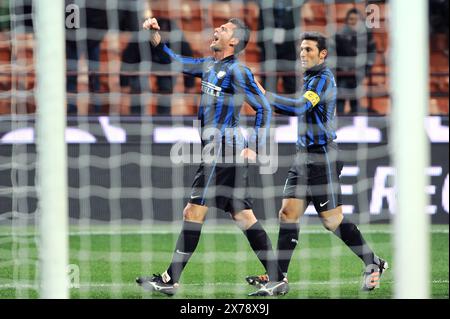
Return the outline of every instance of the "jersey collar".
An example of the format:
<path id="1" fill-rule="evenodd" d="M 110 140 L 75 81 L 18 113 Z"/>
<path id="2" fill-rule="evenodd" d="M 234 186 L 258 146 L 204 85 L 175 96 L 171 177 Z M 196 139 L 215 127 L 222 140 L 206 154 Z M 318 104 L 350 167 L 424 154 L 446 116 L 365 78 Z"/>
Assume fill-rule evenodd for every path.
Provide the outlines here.
<path id="1" fill-rule="evenodd" d="M 234 55 L 230 55 L 220 60 L 218 60 L 214 61 L 217 63 L 221 62 L 219 63 L 223 63 L 237 59 L 236 58 L 236 56 Z"/>
<path id="2" fill-rule="evenodd" d="M 326 62 L 323 62 L 323 63 L 316 65 L 305 72 L 305 76 L 310 76 L 318 73 L 325 69 L 327 67 Z"/>

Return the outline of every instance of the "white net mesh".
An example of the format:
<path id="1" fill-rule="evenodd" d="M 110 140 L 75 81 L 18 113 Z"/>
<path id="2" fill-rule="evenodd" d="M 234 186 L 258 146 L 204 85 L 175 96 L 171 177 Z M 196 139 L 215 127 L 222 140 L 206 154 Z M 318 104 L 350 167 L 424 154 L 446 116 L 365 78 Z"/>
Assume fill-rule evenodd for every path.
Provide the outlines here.
<path id="1" fill-rule="evenodd" d="M 240 59 L 268 91 L 292 96 L 300 92 L 302 80 L 296 42 L 303 31 L 319 31 L 330 37 L 327 62 L 338 80 L 337 141 L 341 149 L 340 157 L 345 163 L 340 179 L 344 216 L 358 225 L 369 246 L 381 257 L 391 260 L 393 255 L 391 217 L 395 210 L 394 176 L 388 145 L 388 128 L 390 109 L 389 88 L 389 3 L 385 1 L 208 1 L 66 0 L 67 114 L 70 237 L 70 297 L 75 298 L 160 298 L 136 285 L 135 277 L 165 271 L 170 262 L 182 224 L 184 208 L 190 195 L 191 185 L 199 162 L 175 164 L 171 155 L 174 145 L 182 141 L 198 152 L 200 140 L 195 122 L 202 92 L 200 79 L 182 75 L 179 64 L 169 64 L 150 47 L 148 31 L 142 29 L 143 20 L 151 15 L 158 18 L 163 39 L 175 53 L 197 57 L 210 55 L 210 42 L 215 28 L 235 17 L 242 19 L 251 29 L 250 41 Z M 35 83 L 33 7 L 30 0 L 1 1 L 0 39 L 0 298 L 35 298 L 39 296 L 38 224 L 37 197 L 35 187 Z M 393 278 L 388 271 L 380 287 L 372 295 L 360 291 L 363 264 L 337 237 L 323 228 L 312 203 L 300 220 L 300 238 L 289 268 L 290 298 L 393 298 Z M 199 244 L 182 275 L 178 298 L 242 298 L 254 289 L 244 281 L 246 276 L 261 274 L 265 271 L 242 233 L 231 221 L 229 214 L 210 207 Z M 294 158 L 298 124 L 296 118 L 277 115 L 272 118 L 272 129 L 277 146 L 276 173 L 262 175 L 254 165 L 249 170 L 249 192 L 254 201 L 253 211 L 271 237 L 273 248 L 277 248 L 278 218 L 286 176 Z M 432 249 L 448 249 L 448 117 L 433 116 L 427 119 L 431 148 L 430 186 L 426 189 L 431 199 L 428 211 L 436 225 L 432 229 Z M 448 114 L 448 61 L 441 59 L 445 52 L 445 32 L 434 32 L 432 41 L 430 114 Z M 432 297 L 448 297 L 448 254 L 432 269 Z M 252 127 L 255 117 L 255 111 L 245 102 L 241 112 L 241 126 Z M 353 16 L 359 23 L 352 30 L 349 19 L 352 8 L 358 10 Z"/>

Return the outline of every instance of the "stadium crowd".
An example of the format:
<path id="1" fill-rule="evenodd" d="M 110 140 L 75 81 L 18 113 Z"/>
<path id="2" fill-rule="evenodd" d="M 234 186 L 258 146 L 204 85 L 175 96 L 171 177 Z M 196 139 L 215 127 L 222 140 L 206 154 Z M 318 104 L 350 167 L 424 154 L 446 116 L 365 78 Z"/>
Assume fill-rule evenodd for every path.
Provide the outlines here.
<path id="1" fill-rule="evenodd" d="M 295 64 L 296 50 L 295 37 L 306 30 L 323 32 L 336 45 L 330 51 L 328 62 L 335 74 L 341 90 L 337 114 L 356 114 L 385 115 L 390 113 L 388 12 L 390 3 L 384 0 L 362 1 L 339 0 L 332 3 L 318 0 L 283 0 L 268 8 L 263 1 L 252 0 L 230 1 L 210 1 L 188 0 L 180 2 L 139 0 L 90 1 L 66 0 L 66 29 L 68 113 L 83 115 L 107 114 L 134 115 L 194 115 L 198 112 L 199 80 L 181 75 L 164 61 L 155 59 L 148 44 L 146 33 L 138 27 L 144 19 L 152 15 L 160 19 L 165 30 L 164 36 L 177 53 L 196 57 L 209 55 L 207 43 L 213 26 L 234 17 L 243 19 L 252 29 L 249 45 L 240 58 L 248 65 L 261 83 L 278 93 L 295 94 L 301 79 L 299 68 Z M 35 84 L 35 67 L 33 57 L 35 46 L 32 0 L 2 1 L 0 7 L 0 114 L 21 113 L 35 113 L 35 104 L 33 92 Z M 448 91 L 449 83 L 448 50 L 448 0 L 429 0 L 430 14 L 430 115 L 448 114 Z M 342 58 L 350 55 L 356 60 L 366 59 L 361 66 L 349 71 Z M 348 26 L 353 14 L 359 18 L 359 30 Z M 253 114 L 252 108 L 245 104 L 242 113 Z M 67 23 L 78 19 L 79 24 L 76 28 Z M 80 12 L 75 12 L 72 5 L 77 5 Z M 87 7 L 79 7 L 85 3 Z"/>

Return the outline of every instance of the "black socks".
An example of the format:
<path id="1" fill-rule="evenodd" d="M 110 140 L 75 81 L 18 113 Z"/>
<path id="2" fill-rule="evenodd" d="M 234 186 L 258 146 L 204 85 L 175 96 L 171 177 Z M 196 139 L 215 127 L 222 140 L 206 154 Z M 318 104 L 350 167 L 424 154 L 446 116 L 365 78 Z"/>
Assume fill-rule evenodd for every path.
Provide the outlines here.
<path id="1" fill-rule="evenodd" d="M 280 259 L 281 270 L 278 264 L 278 261 L 273 251 L 271 241 L 267 234 L 258 221 L 244 232 L 252 248 L 266 270 L 271 281 L 281 281 L 286 276 L 282 273 L 287 273 L 287 268 L 294 249 L 297 245 L 299 228 L 297 223 L 293 224 L 281 224 L 278 243 L 278 249 L 283 258 Z M 188 221 L 184 221 L 182 230 L 178 238 L 171 263 L 166 272 L 170 277 L 170 283 L 175 283 L 179 282 L 182 272 L 196 248 L 198 244 L 201 232 L 202 224 Z"/>
<path id="2" fill-rule="evenodd" d="M 280 268 L 284 275 L 287 276 L 288 268 L 293 252 L 296 247 L 298 243 L 299 233 L 299 223 L 286 223 L 280 222 L 280 227 L 278 237 L 277 249 L 278 253 L 278 260 Z"/>
<path id="3" fill-rule="evenodd" d="M 252 225 L 249 229 L 245 230 L 244 233 L 248 239 L 250 245 L 265 268 L 269 277 L 270 281 L 281 281 L 284 277 L 278 265 L 277 259 L 272 249 L 272 245 L 270 239 L 258 220 L 256 223 Z"/>
<path id="4" fill-rule="evenodd" d="M 167 271 L 168 275 L 171 277 L 170 283 L 175 283 L 179 282 L 181 274 L 192 254 L 195 250 L 199 241 L 201 230 L 203 224 L 189 221 L 184 221 L 182 230 L 178 238 L 173 256 L 172 261 Z"/>
<path id="5" fill-rule="evenodd" d="M 376 262 L 374 253 L 365 241 L 362 235 L 356 225 L 349 221 L 344 218 L 339 226 L 333 233 L 340 238 L 365 264 L 366 266 L 372 264 Z"/>

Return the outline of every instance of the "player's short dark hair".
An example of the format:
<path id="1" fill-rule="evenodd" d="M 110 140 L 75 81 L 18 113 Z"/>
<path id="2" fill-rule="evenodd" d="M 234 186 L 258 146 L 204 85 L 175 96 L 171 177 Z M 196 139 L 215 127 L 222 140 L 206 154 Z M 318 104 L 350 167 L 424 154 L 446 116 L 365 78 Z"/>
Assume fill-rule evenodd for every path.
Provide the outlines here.
<path id="1" fill-rule="evenodd" d="M 236 26 L 236 28 L 233 33 L 233 36 L 239 39 L 239 41 L 236 47 L 235 48 L 235 54 L 239 53 L 241 51 L 247 46 L 249 39 L 250 35 L 250 31 L 247 25 L 241 20 L 237 18 L 232 18 L 228 21 Z"/>
<path id="2" fill-rule="evenodd" d="M 326 36 L 318 32 L 305 32 L 301 34 L 299 43 L 300 45 L 303 40 L 309 40 L 317 42 L 317 46 L 319 50 L 319 54 L 322 50 L 328 50 L 327 44 L 327 40 Z"/>
<path id="3" fill-rule="evenodd" d="M 363 16 L 360 11 L 356 8 L 351 8 L 351 9 L 347 11 L 345 19 L 345 22 L 347 22 L 349 18 L 349 16 L 352 14 L 356 14 L 361 20 L 363 17 Z"/>

